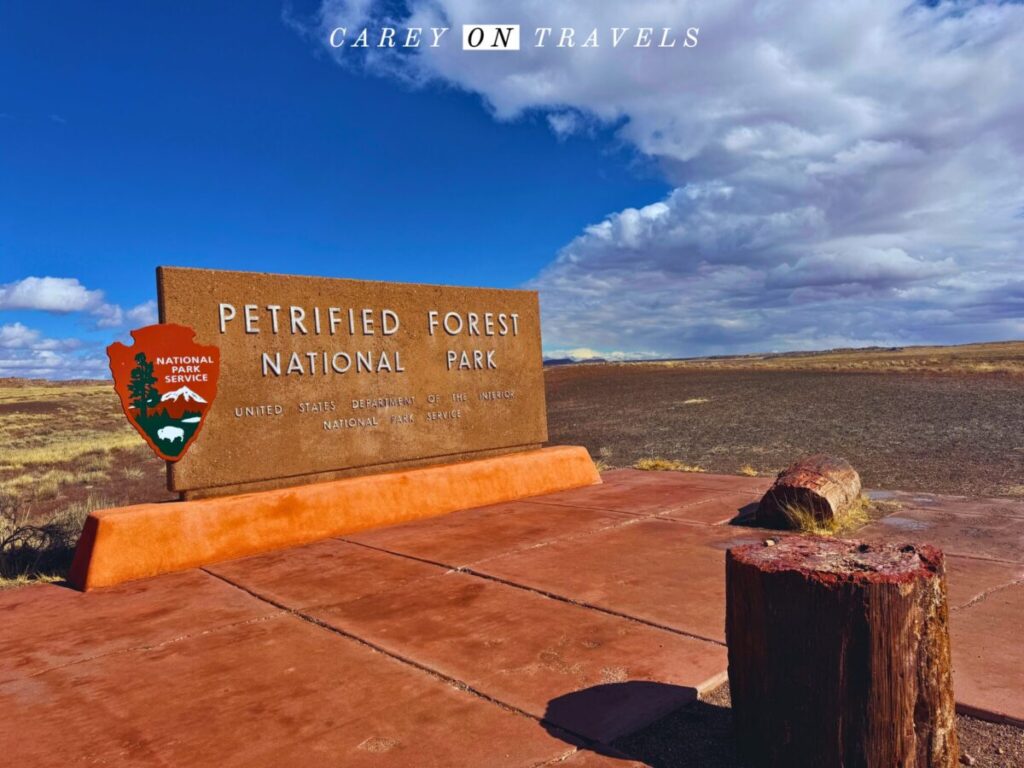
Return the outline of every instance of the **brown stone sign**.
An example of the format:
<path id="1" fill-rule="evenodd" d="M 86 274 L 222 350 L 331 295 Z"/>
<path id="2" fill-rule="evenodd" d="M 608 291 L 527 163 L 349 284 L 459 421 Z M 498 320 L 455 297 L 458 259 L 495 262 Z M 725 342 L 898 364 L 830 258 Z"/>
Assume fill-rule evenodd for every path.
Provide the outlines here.
<path id="1" fill-rule="evenodd" d="M 185 325 L 196 331 L 195 342 L 220 349 L 220 376 L 217 398 L 204 418 L 203 432 L 185 457 L 170 467 L 169 487 L 190 496 L 257 489 L 487 455 L 537 446 L 547 440 L 538 301 L 535 292 L 451 287 L 162 267 L 157 270 L 161 322 Z"/>

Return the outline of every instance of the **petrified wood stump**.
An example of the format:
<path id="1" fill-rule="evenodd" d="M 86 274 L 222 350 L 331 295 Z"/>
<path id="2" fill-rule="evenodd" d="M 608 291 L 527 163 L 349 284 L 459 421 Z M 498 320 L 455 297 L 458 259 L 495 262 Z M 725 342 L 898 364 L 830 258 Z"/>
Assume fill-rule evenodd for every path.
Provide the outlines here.
<path id="1" fill-rule="evenodd" d="M 734 724 L 742 755 L 750 765 L 777 768 L 931 767 L 956 765 L 959 756 L 955 729 L 945 581 L 942 552 L 930 546 L 871 545 L 825 538 L 793 536 L 770 547 L 767 543 L 735 547 L 727 553 L 727 641 Z"/>
<path id="2" fill-rule="evenodd" d="M 801 510 L 811 513 L 819 521 L 829 521 L 839 516 L 860 497 L 861 481 L 859 475 L 852 465 L 844 459 L 819 454 L 803 458 L 780 472 L 772 486 L 761 500 L 756 517 L 758 523 L 770 527 L 783 528 L 792 527 L 791 510 Z"/>

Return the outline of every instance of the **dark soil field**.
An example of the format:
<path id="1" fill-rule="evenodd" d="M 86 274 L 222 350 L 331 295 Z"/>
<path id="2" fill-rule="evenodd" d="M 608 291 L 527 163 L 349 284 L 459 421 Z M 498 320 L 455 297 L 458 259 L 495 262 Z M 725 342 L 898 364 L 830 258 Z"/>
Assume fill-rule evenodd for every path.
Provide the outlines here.
<path id="1" fill-rule="evenodd" d="M 551 443 L 583 445 L 608 467 L 630 466 L 644 458 L 666 458 L 711 472 L 772 474 L 803 454 L 818 452 L 834 453 L 848 459 L 861 474 L 866 487 L 981 496 L 1024 496 L 1024 376 L 1002 373 L 869 373 L 804 370 L 706 370 L 670 364 L 587 364 L 548 368 L 546 374 Z"/>
<path id="2" fill-rule="evenodd" d="M 942 348 L 909 348 L 646 363 L 566 365 L 546 368 L 550 443 L 586 445 L 602 468 L 623 467 L 654 458 L 653 468 L 700 469 L 711 472 L 771 475 L 801 455 L 823 451 L 850 459 L 869 488 L 989 496 L 1024 497 L 1024 341 Z M 173 498 L 165 486 L 164 464 L 151 453 L 124 418 L 109 381 L 52 382 L 0 379 L 0 588 L 43 578 L 61 578 L 84 518 L 92 509 Z M 25 547 L 24 529 L 32 532 L 31 546 Z"/>

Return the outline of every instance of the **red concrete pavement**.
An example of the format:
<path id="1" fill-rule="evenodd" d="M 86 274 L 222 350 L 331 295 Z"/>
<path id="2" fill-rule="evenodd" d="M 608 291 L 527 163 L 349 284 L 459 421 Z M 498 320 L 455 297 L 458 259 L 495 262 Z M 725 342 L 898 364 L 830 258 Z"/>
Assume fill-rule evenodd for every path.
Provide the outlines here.
<path id="1" fill-rule="evenodd" d="M 876 494 L 899 505 L 899 510 L 867 527 L 857 534 L 868 540 L 905 539 L 934 544 L 946 552 L 955 693 L 959 710 L 985 719 L 1010 722 L 1024 728 L 1024 550 L 1024 503 L 1008 499 L 984 499 L 898 492 Z"/>
<path id="2" fill-rule="evenodd" d="M 728 524 L 767 487 L 764 479 L 622 470 L 605 474 L 605 485 L 443 516 L 83 594 L 53 584 L 0 592 L 0 747 L 11 764 L 211 765 L 588 766 L 633 765 L 609 743 L 641 728 L 725 679 L 723 551 L 734 544 L 764 538 L 764 532 Z M 963 709 L 975 715 L 1024 723 L 1024 554 L 1024 504 L 897 493 L 900 510 L 864 529 L 864 537 L 934 542 L 947 550 L 957 699 Z"/>

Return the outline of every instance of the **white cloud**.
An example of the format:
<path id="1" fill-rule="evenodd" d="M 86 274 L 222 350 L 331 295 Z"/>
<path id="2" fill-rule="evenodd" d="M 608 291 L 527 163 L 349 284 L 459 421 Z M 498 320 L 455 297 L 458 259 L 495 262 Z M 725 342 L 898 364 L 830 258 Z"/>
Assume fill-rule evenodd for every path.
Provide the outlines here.
<path id="1" fill-rule="evenodd" d="M 137 325 L 145 325 L 158 322 L 155 301 L 148 301 L 127 310 L 116 304 L 108 303 L 102 290 L 89 290 L 76 278 L 42 277 L 30 277 L 0 286 L 0 310 L 35 310 L 58 314 L 84 313 L 93 317 L 97 327 L 105 329 L 122 327 L 129 323 Z"/>
<path id="2" fill-rule="evenodd" d="M 45 350 L 49 351 L 56 350 L 70 350 L 77 349 L 82 344 L 76 339 L 56 339 L 44 338 L 38 330 L 32 329 L 19 322 L 0 325 L 0 349 L 16 349 Z"/>
<path id="3" fill-rule="evenodd" d="M 674 190 L 662 201 L 642 201 L 584 229 L 531 284 L 541 291 L 548 347 L 644 350 L 683 354 L 1009 338 L 1024 335 L 1021 269 L 1024 233 L 1024 93 L 1017 75 L 1024 70 L 1024 5 L 950 1 L 933 7 L 866 0 L 790 0 L 785 3 L 649 0 L 634 3 L 510 0 L 502 6 L 502 19 L 532 27 L 700 26 L 700 45 L 692 49 L 527 49 L 515 54 L 488 55 L 461 51 L 457 43 L 400 56 L 374 51 L 366 65 L 413 82 L 439 80 L 478 94 L 501 121 L 539 110 L 559 137 L 577 131 L 578 120 L 603 122 L 658 163 Z M 485 0 L 409 0 L 410 25 L 453 27 L 492 18 Z M 378 3 L 332 0 L 322 6 L 320 33 L 342 20 L 354 25 L 380 14 Z M 350 64 L 353 51 L 331 53 Z"/>
<path id="4" fill-rule="evenodd" d="M 11 349 L 26 348 L 39 341 L 41 335 L 38 331 L 29 328 L 20 323 L 0 325 L 0 348 L 7 349 Z"/>
<path id="5" fill-rule="evenodd" d="M 546 120 L 552 131 L 560 138 L 566 138 L 576 133 L 580 132 L 583 128 L 583 122 L 577 113 L 570 111 L 548 113 Z"/>
<path id="6" fill-rule="evenodd" d="M 76 355 L 48 349 L 20 350 L 9 350 L 0 348 L 0 378 L 6 377 L 60 379 L 110 379 L 107 361 L 97 355 Z"/>
<path id="7" fill-rule="evenodd" d="M 0 377 L 47 378 L 63 379 L 76 378 L 109 378 L 108 363 L 99 345 L 72 338 L 57 339 L 45 337 L 42 333 L 19 322 L 0 324 Z M 148 301 L 128 309 L 107 302 L 103 290 L 89 290 L 76 278 L 40 277 L 27 278 L 0 286 L 0 310 L 33 310 L 63 315 L 78 313 L 87 316 L 96 328 L 108 332 L 112 329 L 122 329 L 129 324 L 136 327 L 157 322 L 156 302 Z"/>
<path id="8" fill-rule="evenodd" d="M 0 286 L 0 310 L 5 309 L 15 310 L 20 309 L 39 310 L 58 313 L 83 312 L 95 312 L 104 305 L 104 292 L 97 290 L 88 290 L 76 278 L 36 277 L 27 277 L 19 281 Z"/>
<path id="9" fill-rule="evenodd" d="M 44 337 L 41 332 L 17 322 L 0 325 L 0 377 L 11 376 L 30 378 L 91 378 L 108 376 L 106 363 L 99 355 L 87 350 L 81 351 L 82 343 L 76 339 L 53 339 Z"/>
<path id="10" fill-rule="evenodd" d="M 826 287 L 831 286 L 858 285 L 864 288 L 892 288 L 937 277 L 955 274 L 957 270 L 954 260 L 950 258 L 941 261 L 912 258 L 901 248 L 879 249 L 866 247 L 846 248 L 841 252 L 814 253 L 799 257 L 793 264 L 783 263 L 769 271 L 765 285 L 770 288 Z"/>
<path id="11" fill-rule="evenodd" d="M 119 305 L 103 304 L 92 312 L 96 319 L 96 324 L 98 328 L 114 328 L 121 327 L 124 323 L 124 311 Z"/>
<path id="12" fill-rule="evenodd" d="M 154 324 L 158 322 L 158 315 L 156 301 L 150 300 L 134 307 L 130 309 L 125 313 L 131 326 L 142 326 Z"/>

